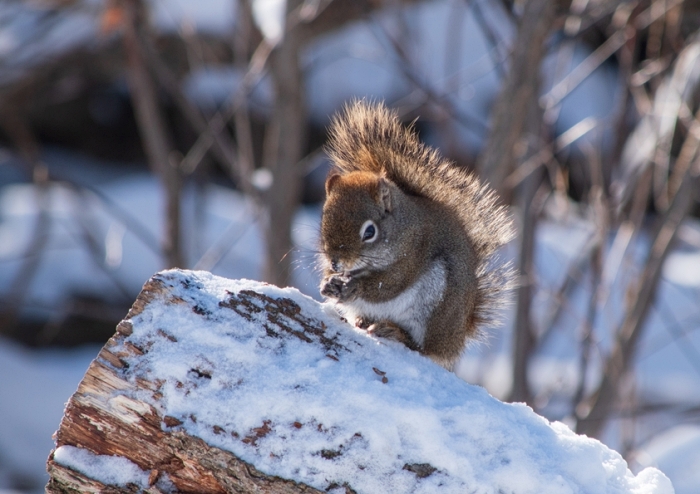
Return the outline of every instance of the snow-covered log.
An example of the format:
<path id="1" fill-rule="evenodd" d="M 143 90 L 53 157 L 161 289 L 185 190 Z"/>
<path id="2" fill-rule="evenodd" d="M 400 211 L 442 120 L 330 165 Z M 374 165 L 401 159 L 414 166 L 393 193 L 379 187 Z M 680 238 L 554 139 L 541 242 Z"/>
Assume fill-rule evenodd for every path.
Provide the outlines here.
<path id="1" fill-rule="evenodd" d="M 649 468 L 633 476 L 621 456 L 595 440 L 573 434 L 563 423 L 550 423 L 521 404 L 504 404 L 400 344 L 377 340 L 348 325 L 328 306 L 321 305 L 296 291 L 254 282 L 219 278 L 207 273 L 173 270 L 156 274 L 144 287 L 128 315 L 91 365 L 67 407 L 47 466 L 51 477 L 47 492 L 223 492 L 452 493 L 673 493 L 672 485 L 660 471 Z"/>

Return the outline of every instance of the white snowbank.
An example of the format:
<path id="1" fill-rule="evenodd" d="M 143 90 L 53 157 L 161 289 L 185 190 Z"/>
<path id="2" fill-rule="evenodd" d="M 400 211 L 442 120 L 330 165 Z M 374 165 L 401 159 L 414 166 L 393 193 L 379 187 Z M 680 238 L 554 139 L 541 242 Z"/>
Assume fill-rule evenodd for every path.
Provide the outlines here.
<path id="1" fill-rule="evenodd" d="M 700 287 L 700 250 L 692 252 L 675 252 L 670 254 L 664 264 L 663 270 L 663 274 L 666 279 L 680 285 L 691 287 Z"/>
<path id="2" fill-rule="evenodd" d="M 149 393 L 138 397 L 160 408 L 160 413 L 178 418 L 187 432 L 236 455 L 269 474 L 295 479 L 320 489 L 348 484 L 358 493 L 396 492 L 571 493 L 576 492 L 658 494 L 674 493 L 670 481 L 659 471 L 650 467 L 634 477 L 621 456 L 594 439 L 576 435 L 561 423 L 550 423 L 523 404 L 505 404 L 491 397 L 483 388 L 469 385 L 415 352 L 395 343 L 375 340 L 341 320 L 330 305 L 323 306 L 291 288 L 284 289 L 246 280 L 231 281 L 205 272 L 166 271 L 160 276 L 175 295 L 188 303 L 171 305 L 156 299 L 133 321 L 133 334 L 127 339 L 148 352 L 129 361 L 129 380 L 137 375 L 162 381 L 162 400 L 155 403 Z M 291 334 L 273 335 L 265 329 L 266 313 L 253 313 L 250 321 L 225 305 L 241 290 L 253 290 L 273 298 L 292 298 L 306 318 L 326 323 L 324 334 L 336 342 L 331 345 L 310 344 Z M 427 463 L 438 470 L 423 479 L 403 467 Z M 304 331 L 297 322 L 284 318 L 292 330 Z M 178 343 L 157 334 L 163 327 Z"/>

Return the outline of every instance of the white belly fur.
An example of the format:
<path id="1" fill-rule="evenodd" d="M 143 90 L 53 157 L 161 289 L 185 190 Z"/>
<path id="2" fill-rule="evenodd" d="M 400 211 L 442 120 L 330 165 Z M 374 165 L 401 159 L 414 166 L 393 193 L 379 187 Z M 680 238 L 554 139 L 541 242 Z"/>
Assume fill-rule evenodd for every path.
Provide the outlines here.
<path id="1" fill-rule="evenodd" d="M 360 298 L 341 306 L 350 321 L 357 317 L 364 317 L 376 320 L 387 319 L 397 324 L 409 332 L 417 344 L 423 345 L 428 319 L 437 305 L 442 300 L 446 284 L 446 271 L 443 262 L 436 261 L 412 286 L 393 299 L 380 303 L 372 303 Z"/>

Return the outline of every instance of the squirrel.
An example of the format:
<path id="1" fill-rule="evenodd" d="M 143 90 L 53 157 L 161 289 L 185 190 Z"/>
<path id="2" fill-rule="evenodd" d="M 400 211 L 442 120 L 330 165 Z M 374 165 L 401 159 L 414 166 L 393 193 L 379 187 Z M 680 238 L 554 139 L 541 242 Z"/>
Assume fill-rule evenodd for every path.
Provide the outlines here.
<path id="1" fill-rule="evenodd" d="M 513 237 L 512 223 L 504 206 L 498 205 L 495 193 L 475 177 L 439 155 L 437 151 L 420 142 L 412 126 L 403 127 L 397 114 L 383 104 L 358 100 L 348 104 L 333 118 L 330 126 L 327 153 L 334 167 L 325 181 L 326 199 L 322 211 L 320 249 L 322 271 L 321 294 L 336 301 L 344 316 L 373 335 L 400 341 L 451 371 L 469 341 L 480 338 L 482 327 L 495 323 L 496 309 L 503 305 L 504 293 L 512 287 L 513 274 L 509 266 L 496 260 L 496 251 Z"/>

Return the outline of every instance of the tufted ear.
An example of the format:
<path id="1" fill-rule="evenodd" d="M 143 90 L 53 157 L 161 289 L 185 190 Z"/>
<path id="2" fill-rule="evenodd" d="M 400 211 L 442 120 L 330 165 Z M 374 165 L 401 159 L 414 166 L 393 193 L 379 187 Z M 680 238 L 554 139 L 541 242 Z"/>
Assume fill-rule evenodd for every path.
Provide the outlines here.
<path id="1" fill-rule="evenodd" d="M 340 177 L 340 173 L 334 172 L 328 176 L 326 180 L 325 185 L 326 196 L 329 196 L 332 188 L 337 181 Z"/>
<path id="2" fill-rule="evenodd" d="M 391 212 L 393 208 L 392 199 L 391 182 L 387 178 L 383 176 L 379 178 L 378 189 L 378 201 L 379 205 L 383 207 L 385 212 L 387 213 Z"/>

